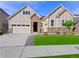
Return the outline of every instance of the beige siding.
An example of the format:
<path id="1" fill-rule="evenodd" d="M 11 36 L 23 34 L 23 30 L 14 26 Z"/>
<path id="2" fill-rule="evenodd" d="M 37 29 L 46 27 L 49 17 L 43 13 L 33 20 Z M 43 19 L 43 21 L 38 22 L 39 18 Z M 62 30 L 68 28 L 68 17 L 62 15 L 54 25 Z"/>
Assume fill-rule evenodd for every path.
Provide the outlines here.
<path id="1" fill-rule="evenodd" d="M 67 10 L 61 14 L 59 17 L 57 17 L 58 14 L 61 13 L 61 12 L 66 9 L 64 7 L 61 7 L 54 12 L 51 15 L 49 14 L 48 17 L 45 18 L 46 19 L 41 21 L 40 17 L 36 15 L 35 16 L 33 16 L 35 13 L 30 7 L 27 7 L 24 9 L 17 14 L 14 17 L 9 20 L 9 29 L 11 33 L 13 30 L 12 24 L 16 24 L 17 25 L 17 24 L 30 25 L 30 26 L 27 26 L 27 28 L 28 29 L 27 32 L 31 33 L 31 32 L 33 32 L 33 22 L 38 22 L 38 31 L 37 32 L 41 32 L 41 28 L 44 29 L 45 32 L 47 31 L 47 32 L 55 32 L 58 31 L 59 28 L 61 32 L 63 29 L 62 29 L 62 20 L 68 20 L 68 19 L 71 19 L 73 21 L 73 18 L 70 13 Z M 23 11 L 30 11 L 30 15 L 23 15 Z M 51 20 L 54 20 L 54 26 L 51 26 Z M 41 23 L 42 23 L 42 27 L 41 27 Z M 50 30 L 52 30 L 50 31 Z M 33 16 L 33 17 L 32 16 Z M 32 18 L 31 17 L 32 17 Z"/>
<path id="2" fill-rule="evenodd" d="M 62 27 L 62 20 L 67 20 L 69 19 L 73 21 L 73 18 L 72 15 L 67 10 L 60 15 L 58 19 L 57 16 L 59 13 L 61 13 L 65 8 L 64 7 L 61 7 L 57 10 L 54 13 L 47 17 L 46 19 L 43 21 L 43 28 L 46 30 L 50 31 L 50 29 L 47 28 L 51 28 L 51 30 L 54 30 L 53 28 L 57 28 L 57 27 L 59 28 Z M 51 26 L 51 20 L 54 20 L 54 26 Z M 47 24 L 46 26 L 45 24 Z M 55 29 L 56 30 L 56 29 Z M 52 32 L 53 32 L 53 31 Z"/>
<path id="3" fill-rule="evenodd" d="M 43 22 L 42 20 L 43 27 L 41 28 L 44 29 L 45 32 L 47 32 L 47 28 L 49 24 L 49 23 L 48 19 L 50 18 L 46 18 Z"/>
<path id="4" fill-rule="evenodd" d="M 58 27 L 58 22 L 57 24 L 58 20 L 56 17 L 56 15 L 64 9 L 65 8 L 61 7 L 59 9 L 55 11 L 52 15 L 48 16 L 43 22 L 43 26 L 44 30 L 47 30 L 48 27 Z M 54 26 L 51 26 L 51 20 L 54 20 Z M 46 24 L 47 24 L 47 25 L 46 26 Z"/>
<path id="5" fill-rule="evenodd" d="M 56 25 L 57 20 L 56 15 L 64 9 L 65 8 L 61 7 L 59 9 L 54 12 L 51 16 L 47 17 L 49 20 L 48 26 L 51 27 L 51 25 L 50 21 L 53 20 L 55 21 L 54 25 L 56 28 L 57 24 Z M 48 19 L 43 20 L 46 21 Z"/>
<path id="6" fill-rule="evenodd" d="M 13 17 L 14 18 L 9 19 L 9 31 L 12 31 L 12 24 L 19 24 L 30 25 L 29 27 L 28 25 L 28 31 L 30 34 L 31 30 L 30 32 L 31 28 L 31 17 L 35 12 L 29 7 L 27 7 L 21 11 Z M 30 15 L 23 15 L 23 11 L 30 11 Z"/>
<path id="7" fill-rule="evenodd" d="M 53 13 L 49 18 L 49 22 L 52 20 L 54 20 L 54 22 L 55 22 L 53 27 L 58 27 L 58 23 L 56 22 L 58 22 L 58 18 L 56 18 L 57 14 L 61 12 L 63 12 L 61 11 L 65 9 L 62 7 L 61 7 L 57 10 L 55 10 L 57 11 Z M 51 28 L 51 23 L 49 23 L 49 28 L 50 26 Z"/>
<path id="8" fill-rule="evenodd" d="M 62 20 L 72 20 L 73 22 L 73 18 L 68 11 L 66 11 L 59 17 L 58 21 L 59 19 L 58 23 L 59 27 L 62 27 Z"/>

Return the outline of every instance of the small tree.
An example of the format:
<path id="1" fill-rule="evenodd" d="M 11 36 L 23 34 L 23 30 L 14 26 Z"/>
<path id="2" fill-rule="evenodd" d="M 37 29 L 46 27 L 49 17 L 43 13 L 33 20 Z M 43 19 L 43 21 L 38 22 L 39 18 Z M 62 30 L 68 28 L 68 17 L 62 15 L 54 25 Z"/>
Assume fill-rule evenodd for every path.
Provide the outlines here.
<path id="1" fill-rule="evenodd" d="M 63 24 L 63 26 L 67 26 L 65 27 L 69 29 L 69 33 L 70 32 L 71 26 L 74 26 L 74 22 L 71 20 L 66 20 Z"/>

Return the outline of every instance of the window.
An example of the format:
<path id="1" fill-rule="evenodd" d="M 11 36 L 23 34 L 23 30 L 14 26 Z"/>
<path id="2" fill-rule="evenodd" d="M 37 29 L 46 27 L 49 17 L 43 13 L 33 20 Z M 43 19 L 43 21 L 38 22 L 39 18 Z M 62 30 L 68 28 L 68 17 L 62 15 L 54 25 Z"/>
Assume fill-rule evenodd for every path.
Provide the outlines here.
<path id="1" fill-rule="evenodd" d="M 54 26 L 54 20 L 51 20 L 51 26 Z"/>
<path id="2" fill-rule="evenodd" d="M 12 24 L 12 26 L 17 26 L 14 24 Z"/>
<path id="3" fill-rule="evenodd" d="M 26 14 L 25 10 L 24 12 L 23 10 L 23 15 Z"/>
<path id="4" fill-rule="evenodd" d="M 23 15 L 30 15 L 30 11 L 23 11 Z"/>
<path id="5" fill-rule="evenodd" d="M 28 11 L 28 15 L 30 15 L 30 11 Z"/>
<path id="6" fill-rule="evenodd" d="M 26 25 L 21 25 L 24 26 Z"/>
<path id="7" fill-rule="evenodd" d="M 19 23 L 17 26 L 21 26 Z"/>
<path id="8" fill-rule="evenodd" d="M 25 26 L 29 26 L 31 25 L 27 25 Z"/>
<path id="9" fill-rule="evenodd" d="M 62 27 L 64 24 L 64 20 L 62 20 Z"/>
<path id="10" fill-rule="evenodd" d="M 41 27 L 43 27 L 43 24 L 41 22 Z"/>

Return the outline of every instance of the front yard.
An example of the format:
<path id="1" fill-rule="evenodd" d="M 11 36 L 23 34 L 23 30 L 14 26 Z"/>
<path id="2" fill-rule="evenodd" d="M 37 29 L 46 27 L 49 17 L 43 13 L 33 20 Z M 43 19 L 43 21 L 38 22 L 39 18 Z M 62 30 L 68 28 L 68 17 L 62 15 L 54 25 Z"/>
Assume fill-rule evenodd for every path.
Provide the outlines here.
<path id="1" fill-rule="evenodd" d="M 43 35 L 39 36 L 34 36 L 34 45 L 57 45 L 70 44 L 79 44 L 79 36 L 77 35 Z"/>

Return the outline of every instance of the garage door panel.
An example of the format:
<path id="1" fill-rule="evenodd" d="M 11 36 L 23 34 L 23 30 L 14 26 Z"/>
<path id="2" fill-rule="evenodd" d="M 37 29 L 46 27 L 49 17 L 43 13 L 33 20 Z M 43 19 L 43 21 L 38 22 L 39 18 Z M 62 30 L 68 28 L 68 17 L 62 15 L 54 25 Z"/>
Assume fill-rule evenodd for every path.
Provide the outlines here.
<path id="1" fill-rule="evenodd" d="M 29 31 L 30 27 L 24 26 L 13 26 L 13 33 L 30 33 L 30 29 Z"/>

